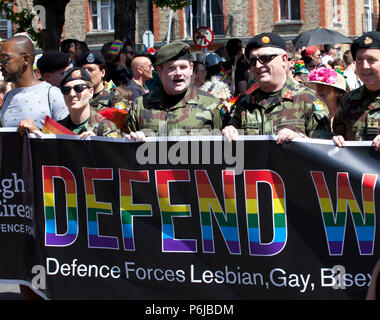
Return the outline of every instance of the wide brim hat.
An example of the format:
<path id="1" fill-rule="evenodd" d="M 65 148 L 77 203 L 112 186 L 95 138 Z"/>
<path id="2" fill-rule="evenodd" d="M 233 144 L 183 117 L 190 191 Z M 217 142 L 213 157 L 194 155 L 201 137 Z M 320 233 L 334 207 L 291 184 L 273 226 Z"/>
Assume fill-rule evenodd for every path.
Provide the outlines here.
<path id="1" fill-rule="evenodd" d="M 347 92 L 347 84 L 346 80 L 342 75 L 335 71 L 331 69 L 325 68 L 320 68 L 313 71 L 309 74 L 309 80 L 304 84 L 306 85 L 311 88 L 311 89 L 316 90 L 318 84 L 329 86 L 336 88 L 344 92 Z M 318 70 L 321 71 L 321 69 L 328 69 L 331 75 L 334 75 L 332 76 L 328 76 L 323 80 L 310 80 L 310 78 L 313 79 L 313 73 L 318 72 Z M 322 77 L 317 77 L 320 78 Z"/>

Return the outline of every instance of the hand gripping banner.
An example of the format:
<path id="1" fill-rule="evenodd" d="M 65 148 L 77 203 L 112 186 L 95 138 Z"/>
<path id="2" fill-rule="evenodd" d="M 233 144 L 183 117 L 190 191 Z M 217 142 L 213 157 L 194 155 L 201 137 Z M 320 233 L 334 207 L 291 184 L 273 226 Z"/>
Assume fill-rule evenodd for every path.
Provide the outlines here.
<path id="1" fill-rule="evenodd" d="M 378 260 L 379 245 L 376 236 L 379 189 L 379 154 L 366 142 L 354 142 L 339 150 L 331 141 L 302 139 L 278 146 L 273 137 L 241 137 L 233 143 L 225 142 L 221 137 L 149 138 L 145 144 L 97 137 L 84 141 L 75 137 L 46 135 L 43 139 L 30 138 L 30 147 L 34 208 L 35 238 L 33 248 L 24 252 L 28 259 L 44 268 L 46 281 L 36 290 L 43 296 L 52 299 L 340 299 L 365 299 L 371 281 L 373 269 Z M 31 283 L 33 279 L 4 271 L 21 262 L 4 249 L 9 258 L 3 264 L 1 279 L 19 279 Z M 10 162 L 2 169 L 3 181 L 9 175 L 14 185 L 22 175 L 13 176 L 17 162 Z M 2 142 L 2 162 L 5 152 L 14 152 Z M 2 139 L 17 139 L 14 134 L 1 134 Z M 0 236 L 6 239 L 16 234 L 1 232 Z M 24 263 L 29 274 L 32 267 Z"/>

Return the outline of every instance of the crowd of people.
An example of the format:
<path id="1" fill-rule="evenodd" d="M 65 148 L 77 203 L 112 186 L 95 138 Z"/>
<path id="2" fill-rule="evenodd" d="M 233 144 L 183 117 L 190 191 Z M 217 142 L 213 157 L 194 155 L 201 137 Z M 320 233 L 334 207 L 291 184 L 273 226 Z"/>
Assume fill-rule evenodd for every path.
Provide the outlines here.
<path id="1" fill-rule="evenodd" d="M 305 47 L 295 50 L 291 41 L 286 42 L 281 36 L 273 33 L 264 33 L 254 36 L 246 45 L 238 38 L 229 39 L 225 44 L 201 59 L 196 59 L 185 42 L 175 41 L 163 46 L 156 51 L 147 49 L 144 45 L 134 45 L 129 41 L 117 40 L 105 43 L 99 52 L 91 51 L 85 42 L 72 39 L 63 40 L 58 50 L 36 55 L 33 41 L 24 33 L 16 35 L 1 44 L 0 68 L 3 78 L 0 84 L 1 112 L 1 123 L 3 127 L 18 127 L 20 134 L 33 133 L 43 137 L 46 115 L 83 138 L 93 135 L 117 137 L 141 141 L 151 134 L 170 135 L 179 130 L 184 134 L 194 134 L 194 129 L 220 130 L 227 140 L 232 141 L 240 130 L 245 134 L 276 135 L 278 144 L 299 137 L 333 139 L 337 146 L 343 147 L 345 140 L 373 140 L 374 148 L 379 149 L 380 143 L 378 118 L 375 105 L 380 83 L 376 61 L 380 46 L 379 32 L 369 32 L 356 39 L 348 50 L 341 54 L 341 44 L 330 44 Z M 357 109 L 354 114 L 352 105 Z"/>
<path id="2" fill-rule="evenodd" d="M 44 125 L 47 116 L 84 139 L 94 135 L 140 141 L 151 135 L 211 134 L 218 131 L 230 142 L 238 135 L 275 135 L 279 144 L 298 138 L 332 139 L 338 147 L 344 147 L 346 140 L 371 141 L 375 150 L 380 151 L 380 33 L 372 30 L 354 40 L 349 49 L 340 55 L 340 45 L 311 46 L 295 50 L 291 43 L 274 33 L 262 33 L 254 36 L 246 45 L 239 39 L 231 39 L 215 51 L 208 54 L 201 60 L 196 60 L 187 43 L 180 41 L 174 41 L 154 51 L 127 41 L 117 40 L 104 44 L 100 52 L 91 52 L 85 42 L 72 39 L 63 40 L 59 50 L 36 55 L 34 44 L 26 34 L 15 35 L 1 44 L 0 67 L 3 79 L 0 84 L 1 114 L 1 126 L 6 127 L 17 127 L 20 134 L 34 133 L 41 137 L 46 133 Z"/>

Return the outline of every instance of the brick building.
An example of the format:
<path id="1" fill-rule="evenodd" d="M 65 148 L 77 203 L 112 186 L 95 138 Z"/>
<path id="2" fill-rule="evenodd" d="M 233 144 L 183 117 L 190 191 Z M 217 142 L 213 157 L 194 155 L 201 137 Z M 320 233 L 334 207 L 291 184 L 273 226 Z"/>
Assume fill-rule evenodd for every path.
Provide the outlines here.
<path id="1" fill-rule="evenodd" d="M 207 24 L 213 31 L 215 36 L 213 44 L 208 50 L 212 50 L 224 43 L 230 38 L 237 37 L 246 42 L 254 35 L 261 32 L 275 32 L 281 35 L 286 39 L 292 39 L 301 32 L 314 28 L 318 26 L 337 30 L 346 35 L 354 38 L 366 31 L 375 30 L 379 9 L 377 0 L 241 0 L 204 0 L 206 5 Z M 196 28 L 205 24 L 201 22 L 202 0 L 192 0 L 190 6 L 175 12 L 155 7 L 152 0 L 137 0 L 136 21 L 136 43 L 142 43 L 144 31 L 151 30 L 154 34 L 155 46 L 159 47 L 168 40 L 180 39 L 188 42 L 193 45 L 193 34 Z M 103 43 L 114 39 L 114 0 L 71 0 L 66 9 L 66 21 L 63 34 L 64 38 L 74 38 L 86 41 L 92 48 L 99 48 Z M 12 32 L 10 22 L 0 19 L 0 37 L 9 37 Z M 194 45 L 192 49 L 198 49 Z"/>

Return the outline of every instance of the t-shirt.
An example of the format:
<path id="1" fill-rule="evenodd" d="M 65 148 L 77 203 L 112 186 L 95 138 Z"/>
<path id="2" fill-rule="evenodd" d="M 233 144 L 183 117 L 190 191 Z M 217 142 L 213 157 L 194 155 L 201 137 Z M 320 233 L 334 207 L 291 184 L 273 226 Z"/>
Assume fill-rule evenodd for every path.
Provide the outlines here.
<path id="1" fill-rule="evenodd" d="M 1 114 L 2 127 L 16 127 L 21 120 L 31 119 L 39 129 L 42 129 L 46 115 L 57 121 L 66 117 L 69 113 L 62 94 L 58 88 L 44 81 L 37 85 L 29 87 L 15 88 L 10 91 L 4 96 Z"/>

